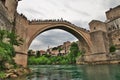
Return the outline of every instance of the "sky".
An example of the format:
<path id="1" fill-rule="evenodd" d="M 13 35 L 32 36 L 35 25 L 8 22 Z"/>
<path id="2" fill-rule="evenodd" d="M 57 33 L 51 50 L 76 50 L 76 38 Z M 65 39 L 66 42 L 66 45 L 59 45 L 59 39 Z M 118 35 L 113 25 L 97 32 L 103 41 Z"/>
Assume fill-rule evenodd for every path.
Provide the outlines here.
<path id="1" fill-rule="evenodd" d="M 95 19 L 96 20 L 100 20 L 104 22 L 106 19 L 106 17 L 105 12 L 109 10 L 109 9 L 117 6 L 120 5 L 120 1 L 118 0 L 23 0 L 18 3 L 18 7 L 17 9 L 18 13 L 22 13 L 29 19 L 27 20 L 39 19 L 43 19 L 41 20 L 48 19 L 59 19 L 63 18 L 65 20 L 69 21 L 74 24 L 78 26 L 84 28 L 89 29 L 89 25 L 88 24 L 91 20 Z M 77 41 L 77 40 L 73 35 L 65 31 L 57 29 L 53 29 L 42 33 L 35 38 L 32 42 L 29 48 L 29 49 L 38 50 L 45 50 L 49 47 L 47 46 L 52 47 L 57 46 L 63 44 L 63 42 L 68 41 L 72 41 L 70 42 Z M 60 35 L 57 35 L 58 34 Z"/>

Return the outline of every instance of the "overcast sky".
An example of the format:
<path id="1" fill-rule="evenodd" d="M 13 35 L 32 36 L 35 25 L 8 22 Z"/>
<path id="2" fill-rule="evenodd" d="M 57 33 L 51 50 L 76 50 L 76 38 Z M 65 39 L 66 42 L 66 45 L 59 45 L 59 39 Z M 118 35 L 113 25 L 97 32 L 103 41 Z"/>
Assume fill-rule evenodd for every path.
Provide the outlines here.
<path id="1" fill-rule="evenodd" d="M 104 21 L 106 20 L 105 12 L 111 8 L 115 7 L 116 6 L 120 5 L 120 1 L 118 0 L 23 0 L 19 2 L 17 11 L 20 13 L 23 13 L 29 20 L 36 19 L 58 19 L 62 18 L 71 22 L 76 25 L 84 28 L 89 29 L 88 23 L 92 20 L 94 19 Z M 35 38 L 31 44 L 30 49 L 39 50 L 43 49 L 47 49 L 48 45 L 51 47 L 59 45 L 66 41 L 75 41 L 77 40 L 74 36 L 69 33 L 62 30 L 58 30 L 57 28 L 57 30 L 53 30 L 47 31 L 41 34 Z M 58 34 L 60 35 L 57 35 Z"/>

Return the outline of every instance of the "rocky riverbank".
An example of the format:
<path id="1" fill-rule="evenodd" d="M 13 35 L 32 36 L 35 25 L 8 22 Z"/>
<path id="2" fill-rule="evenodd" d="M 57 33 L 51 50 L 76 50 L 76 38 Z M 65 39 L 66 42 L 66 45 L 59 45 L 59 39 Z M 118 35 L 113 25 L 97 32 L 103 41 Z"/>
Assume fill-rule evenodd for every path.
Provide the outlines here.
<path id="1" fill-rule="evenodd" d="M 29 68 L 25 68 L 21 67 L 22 68 L 12 69 L 6 70 L 5 74 L 6 73 L 5 79 L 6 78 L 16 78 L 20 76 L 29 74 L 31 71 Z"/>
<path id="2" fill-rule="evenodd" d="M 16 65 L 18 66 L 16 68 L 12 65 L 8 63 L 7 63 L 5 64 L 6 70 L 2 71 L 4 72 L 4 74 L 2 78 L 0 78 L 0 80 L 5 79 L 16 78 L 21 76 L 26 75 L 32 72 L 31 71 L 29 68 L 25 68 L 21 66 Z"/>

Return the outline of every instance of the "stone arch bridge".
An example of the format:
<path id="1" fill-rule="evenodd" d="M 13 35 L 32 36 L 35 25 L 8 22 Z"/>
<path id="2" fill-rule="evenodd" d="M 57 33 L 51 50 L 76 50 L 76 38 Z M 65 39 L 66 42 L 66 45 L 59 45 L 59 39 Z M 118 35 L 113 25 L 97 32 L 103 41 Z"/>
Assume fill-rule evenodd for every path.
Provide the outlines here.
<path id="1" fill-rule="evenodd" d="M 117 46 L 118 50 L 120 47 L 120 38 L 118 33 L 119 29 L 120 6 L 118 6 L 112 9 L 112 8 L 108 11 L 106 12 L 107 20 L 109 22 L 104 22 L 96 20 L 92 20 L 89 24 L 90 28 L 90 32 L 82 28 L 76 26 L 67 21 L 60 19 L 62 20 L 37 20 L 29 21 L 25 16 L 21 14 L 21 15 L 17 13 L 17 7 L 18 1 L 22 1 L 20 0 L 0 0 L 0 27 L 5 28 L 11 31 L 13 28 L 19 36 L 24 39 L 23 45 L 19 46 L 15 46 L 15 50 L 17 54 L 16 53 L 15 62 L 18 64 L 20 64 L 24 66 L 27 66 L 27 52 L 30 45 L 33 39 L 41 33 L 48 30 L 53 29 L 61 29 L 66 31 L 70 33 L 76 37 L 79 41 L 80 44 L 79 47 L 81 50 L 85 50 L 86 52 L 84 56 L 83 55 L 84 62 L 96 62 L 109 60 L 109 56 L 108 58 L 110 44 L 118 45 Z M 111 27 L 111 25 L 115 30 L 118 29 L 118 31 L 114 33 L 110 33 L 112 32 L 109 30 Z M 116 28 L 114 27 L 113 26 L 116 26 Z"/>
<path id="2" fill-rule="evenodd" d="M 16 63 L 21 64 L 25 66 L 27 65 L 27 52 L 29 47 L 31 43 L 34 39 L 37 36 L 41 33 L 48 30 L 53 29 L 61 29 L 66 31 L 70 33 L 76 37 L 79 41 L 79 47 L 82 51 L 84 49 L 86 52 L 86 54 L 90 54 L 92 51 L 92 46 L 93 46 L 91 41 L 89 31 L 82 28 L 78 27 L 71 23 L 65 20 L 39 20 L 28 21 L 26 17 L 22 15 L 17 14 L 16 19 L 16 25 L 15 30 L 18 35 L 22 38 L 24 39 L 23 45 L 19 46 L 20 47 L 15 46 L 15 49 L 17 54 L 15 59 Z"/>

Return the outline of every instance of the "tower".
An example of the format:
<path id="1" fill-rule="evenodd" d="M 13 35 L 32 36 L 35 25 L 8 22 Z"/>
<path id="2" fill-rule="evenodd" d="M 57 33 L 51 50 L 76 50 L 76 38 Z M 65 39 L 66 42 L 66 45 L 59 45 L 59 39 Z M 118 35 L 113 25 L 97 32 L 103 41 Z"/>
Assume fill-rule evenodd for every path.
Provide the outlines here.
<path id="1" fill-rule="evenodd" d="M 109 51 L 109 45 L 108 40 L 109 42 L 108 37 L 106 26 L 106 23 L 96 20 L 92 20 L 89 24 L 90 28 L 90 32 L 91 40 L 93 44 L 94 48 L 94 51 L 92 52 L 97 53 L 108 53 Z"/>
<path id="2" fill-rule="evenodd" d="M 90 62 L 103 61 L 108 59 L 107 56 L 107 55 L 109 52 L 109 40 L 106 28 L 106 24 L 103 22 L 97 20 L 93 20 L 89 23 L 90 29 L 90 35 L 93 46 L 92 53 L 91 55 L 86 55 L 84 58 L 84 60 Z"/>

